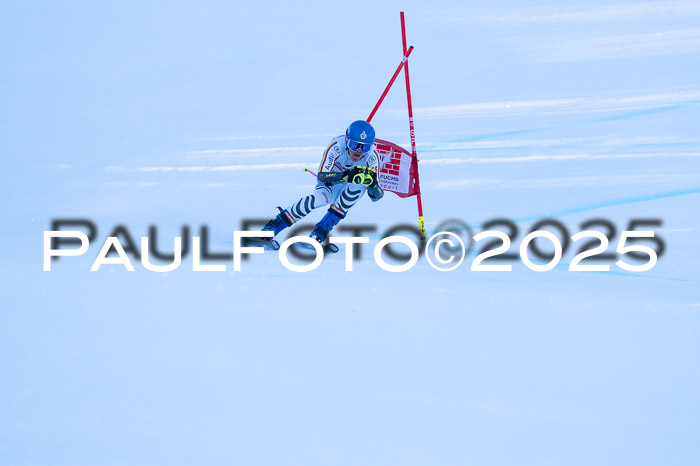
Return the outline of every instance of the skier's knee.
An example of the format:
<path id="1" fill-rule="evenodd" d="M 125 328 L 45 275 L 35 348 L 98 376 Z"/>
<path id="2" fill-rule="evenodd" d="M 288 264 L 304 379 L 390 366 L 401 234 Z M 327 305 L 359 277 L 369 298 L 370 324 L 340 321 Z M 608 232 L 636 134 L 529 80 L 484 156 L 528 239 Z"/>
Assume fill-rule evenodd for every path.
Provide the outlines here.
<path id="1" fill-rule="evenodd" d="M 330 194 L 324 191 L 316 191 L 314 194 L 315 201 L 314 204 L 314 208 L 318 208 L 323 207 L 329 204 L 330 204 Z"/>
<path id="2" fill-rule="evenodd" d="M 362 186 L 348 185 L 344 191 L 341 194 L 337 202 L 337 204 L 342 210 L 347 212 L 364 194 L 364 187 Z"/>

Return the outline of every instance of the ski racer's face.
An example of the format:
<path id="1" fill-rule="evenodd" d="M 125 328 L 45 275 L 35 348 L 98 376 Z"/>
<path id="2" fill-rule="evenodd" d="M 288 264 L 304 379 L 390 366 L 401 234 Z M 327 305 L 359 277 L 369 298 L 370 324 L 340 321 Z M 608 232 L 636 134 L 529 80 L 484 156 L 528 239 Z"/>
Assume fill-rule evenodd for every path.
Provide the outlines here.
<path id="1" fill-rule="evenodd" d="M 359 162 L 362 158 L 363 156 L 362 147 L 358 147 L 357 150 L 353 151 L 348 147 L 347 149 L 351 159 L 354 162 Z"/>

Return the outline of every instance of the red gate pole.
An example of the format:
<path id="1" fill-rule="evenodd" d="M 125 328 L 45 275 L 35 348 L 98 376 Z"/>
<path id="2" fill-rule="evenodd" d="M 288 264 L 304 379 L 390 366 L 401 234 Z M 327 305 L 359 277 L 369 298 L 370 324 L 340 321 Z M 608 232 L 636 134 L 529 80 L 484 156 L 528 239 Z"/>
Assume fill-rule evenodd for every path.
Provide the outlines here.
<path id="1" fill-rule="evenodd" d="M 412 45 L 407 51 L 405 45 L 404 48 L 402 60 L 384 91 L 366 121 L 370 123 L 372 119 L 392 86 L 400 71 L 403 66 L 407 66 L 407 60 L 413 49 Z"/>
<path id="2" fill-rule="evenodd" d="M 413 159 L 412 163 L 415 164 L 415 169 L 416 181 L 415 188 L 417 191 L 417 203 L 419 218 L 419 224 L 421 239 L 425 240 L 425 228 L 423 214 L 422 201 L 420 187 L 418 167 L 418 161 L 415 140 L 415 130 L 413 116 L 412 104 L 410 86 L 408 62 L 404 62 L 404 68 L 406 87 L 408 110 L 410 134 L 412 155 Z M 406 56 L 406 40 L 405 27 L 404 12 L 400 12 L 401 25 L 402 41 L 404 53 Z M 413 46 L 408 50 L 412 50 Z"/>

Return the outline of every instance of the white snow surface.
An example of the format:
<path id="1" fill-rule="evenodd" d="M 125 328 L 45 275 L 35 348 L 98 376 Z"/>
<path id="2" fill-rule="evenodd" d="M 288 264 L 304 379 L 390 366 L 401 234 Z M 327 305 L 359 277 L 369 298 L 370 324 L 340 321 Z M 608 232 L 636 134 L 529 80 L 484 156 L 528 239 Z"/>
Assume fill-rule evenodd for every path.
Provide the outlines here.
<path id="1" fill-rule="evenodd" d="M 698 2 L 537 2 L 526 3 L 397 2 L 380 5 L 237 5 L 224 2 L 83 4 L 19 3 L 8 6 L 1 53 L 0 202 L 4 216 L 0 247 L 0 464 L 85 465 L 225 464 L 266 465 L 690 465 L 699 462 L 700 361 L 700 43 Z M 511 219 L 519 229 L 510 252 L 540 219 L 558 219 L 573 236 L 587 220 L 604 219 L 616 226 L 609 253 L 632 219 L 657 219 L 665 251 L 652 271 L 633 273 L 611 264 L 610 272 L 570 272 L 568 268 L 581 243 L 570 245 L 556 268 L 539 274 L 512 260 L 512 272 L 471 272 L 475 249 L 454 272 L 438 273 L 423 258 L 407 273 L 387 273 L 372 261 L 372 247 L 395 224 L 417 225 L 417 202 L 388 193 L 378 204 L 362 198 L 343 223 L 377 226 L 353 272 L 345 272 L 345 254 L 330 256 L 312 273 L 294 273 L 282 267 L 275 252 L 252 256 L 237 273 L 227 260 L 227 272 L 193 272 L 191 253 L 174 273 L 154 273 L 135 262 L 135 273 L 115 264 L 88 271 L 110 231 L 123 224 L 136 241 L 157 225 L 159 250 L 170 251 L 184 224 L 193 236 L 208 225 L 212 252 L 230 252 L 243 219 L 264 219 L 313 189 L 314 179 L 301 168 L 316 170 L 325 145 L 354 119 L 366 118 L 401 58 L 399 11 L 405 10 L 409 43 L 416 47 L 409 61 L 427 234 L 448 220 L 464 221 L 475 235 L 489 219 Z M 54 261 L 51 272 L 43 272 L 43 233 L 54 219 L 89 218 L 99 229 L 87 255 Z M 404 82 L 400 76 L 373 122 L 379 138 L 409 145 Z M 323 216 L 316 210 L 307 225 Z"/>

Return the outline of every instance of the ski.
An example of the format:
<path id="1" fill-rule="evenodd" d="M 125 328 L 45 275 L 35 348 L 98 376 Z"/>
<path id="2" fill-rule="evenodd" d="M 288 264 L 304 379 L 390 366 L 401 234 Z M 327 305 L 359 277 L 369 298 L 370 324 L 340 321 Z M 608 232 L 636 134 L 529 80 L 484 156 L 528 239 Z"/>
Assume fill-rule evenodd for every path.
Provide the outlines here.
<path id="1" fill-rule="evenodd" d="M 268 250 L 279 250 L 280 246 L 276 240 L 268 238 L 247 238 L 246 245 L 252 247 L 262 247 Z"/>
<path id="2" fill-rule="evenodd" d="M 262 247 L 266 250 L 276 251 L 280 249 L 280 245 L 277 241 L 273 239 L 261 238 L 246 238 L 246 246 L 253 247 Z M 322 246 L 325 253 L 336 253 L 339 251 L 339 247 L 334 244 L 326 244 Z M 313 246 L 307 243 L 297 243 L 298 246 L 304 249 L 313 250 Z"/>
<path id="3" fill-rule="evenodd" d="M 339 247 L 335 244 L 326 244 L 328 245 L 323 245 L 324 254 L 325 253 L 336 253 L 339 251 Z"/>
<path id="4" fill-rule="evenodd" d="M 336 253 L 339 251 L 339 247 L 335 244 L 322 244 L 322 246 L 324 253 Z M 295 244 L 301 248 L 309 250 L 314 250 L 314 248 L 311 244 L 307 243 L 303 243 L 301 242 Z"/>

